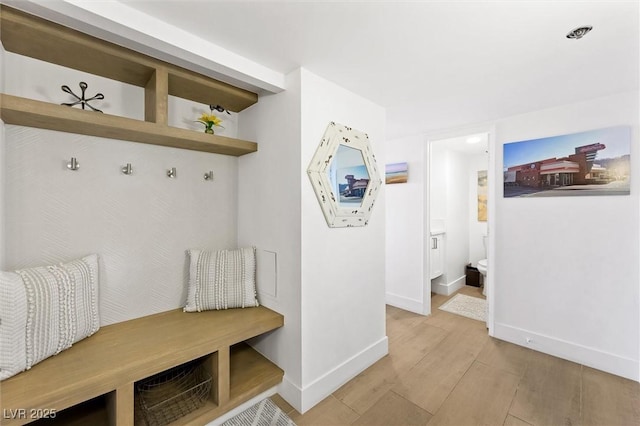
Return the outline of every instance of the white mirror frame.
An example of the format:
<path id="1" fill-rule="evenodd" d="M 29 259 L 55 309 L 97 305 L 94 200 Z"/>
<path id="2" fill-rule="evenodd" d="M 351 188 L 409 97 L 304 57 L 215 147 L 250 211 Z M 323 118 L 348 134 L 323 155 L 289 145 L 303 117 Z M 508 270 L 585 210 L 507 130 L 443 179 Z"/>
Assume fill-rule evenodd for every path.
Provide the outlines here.
<path id="1" fill-rule="evenodd" d="M 371 148 L 367 134 L 335 122 L 330 122 L 307 170 L 311 183 L 321 207 L 327 223 L 328 227 L 351 227 L 367 225 L 379 190 L 382 184 L 373 152 Z M 360 206 L 355 206 L 348 208 L 340 207 L 328 176 L 328 170 L 340 145 L 356 149 L 361 152 L 369 177 L 369 182 Z"/>

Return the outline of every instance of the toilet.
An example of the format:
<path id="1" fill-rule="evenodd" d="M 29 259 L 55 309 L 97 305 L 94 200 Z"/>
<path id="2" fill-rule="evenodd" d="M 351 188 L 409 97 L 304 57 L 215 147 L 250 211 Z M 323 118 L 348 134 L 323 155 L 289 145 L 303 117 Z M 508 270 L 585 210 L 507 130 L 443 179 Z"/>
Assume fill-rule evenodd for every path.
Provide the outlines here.
<path id="1" fill-rule="evenodd" d="M 478 261 L 477 266 L 478 271 L 482 274 L 483 288 L 483 295 L 487 296 L 486 295 L 486 285 L 484 285 L 486 281 L 487 267 L 486 251 L 487 247 L 487 240 L 488 236 L 484 235 L 483 238 L 483 243 L 485 251 L 485 258 Z"/>

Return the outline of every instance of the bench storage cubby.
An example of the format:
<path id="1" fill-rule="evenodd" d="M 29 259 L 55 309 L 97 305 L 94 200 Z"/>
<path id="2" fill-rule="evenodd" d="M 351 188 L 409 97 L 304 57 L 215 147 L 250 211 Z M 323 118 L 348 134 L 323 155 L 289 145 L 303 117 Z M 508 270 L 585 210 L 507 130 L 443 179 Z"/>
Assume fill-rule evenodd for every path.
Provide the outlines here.
<path id="1" fill-rule="evenodd" d="M 199 360 L 205 372 L 211 379 L 208 394 L 201 406 L 170 424 L 205 424 L 281 382 L 284 372 L 243 341 L 283 326 L 283 316 L 265 307 L 250 308 L 190 313 L 174 310 L 103 327 L 94 335 L 75 344 L 71 348 L 41 362 L 29 370 L 3 381 L 0 385 L 0 400 L 2 404 L 3 425 L 16 425 L 30 423 L 49 412 L 49 418 L 40 420 L 37 424 L 86 424 L 89 418 L 92 424 L 125 425 L 140 424 L 140 417 L 136 411 L 135 385 L 153 376 L 194 360 Z"/>

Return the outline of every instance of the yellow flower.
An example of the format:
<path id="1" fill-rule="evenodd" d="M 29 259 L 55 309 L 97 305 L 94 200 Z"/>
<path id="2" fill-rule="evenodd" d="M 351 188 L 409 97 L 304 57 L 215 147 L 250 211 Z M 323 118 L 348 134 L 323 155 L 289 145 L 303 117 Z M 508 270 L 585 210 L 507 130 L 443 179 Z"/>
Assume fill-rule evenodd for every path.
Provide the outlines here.
<path id="1" fill-rule="evenodd" d="M 220 126 L 222 121 L 222 120 L 213 114 L 203 113 L 199 119 L 197 121 L 203 124 L 208 128 L 212 128 L 214 126 Z"/>

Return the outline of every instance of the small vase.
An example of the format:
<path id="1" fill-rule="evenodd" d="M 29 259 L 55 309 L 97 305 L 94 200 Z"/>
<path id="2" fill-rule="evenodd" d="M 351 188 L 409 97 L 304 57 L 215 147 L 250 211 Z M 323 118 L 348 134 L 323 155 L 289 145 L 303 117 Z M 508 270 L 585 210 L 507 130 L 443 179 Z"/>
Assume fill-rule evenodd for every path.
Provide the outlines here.
<path id="1" fill-rule="evenodd" d="M 210 134 L 214 134 L 214 130 L 211 128 L 206 128 L 205 131 L 205 133 Z"/>

